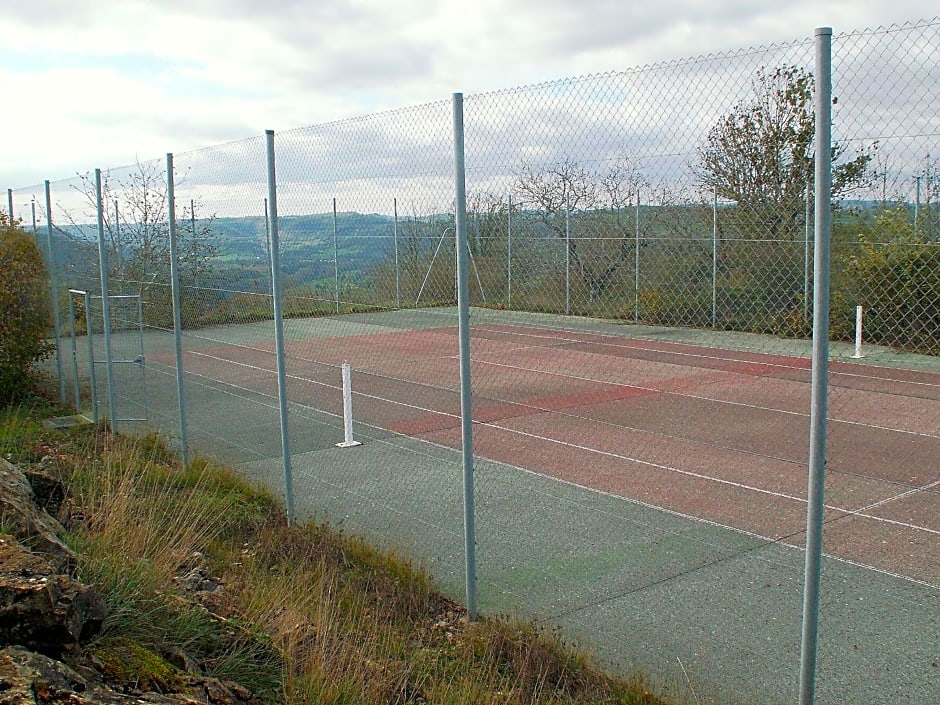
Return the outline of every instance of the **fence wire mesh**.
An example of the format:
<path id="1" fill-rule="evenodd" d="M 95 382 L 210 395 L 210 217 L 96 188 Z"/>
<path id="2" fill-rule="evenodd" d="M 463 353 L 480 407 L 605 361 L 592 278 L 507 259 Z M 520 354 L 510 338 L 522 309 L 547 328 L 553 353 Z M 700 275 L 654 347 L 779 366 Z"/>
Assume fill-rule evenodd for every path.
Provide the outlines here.
<path id="1" fill-rule="evenodd" d="M 786 701 L 797 681 L 806 512 L 815 213 L 813 42 L 801 41 L 465 97 L 476 519 L 481 606 L 565 626 L 616 665 L 646 669 L 656 683 L 677 693 Z M 280 286 L 290 441 L 298 510 L 411 552 L 455 595 L 462 594 L 463 568 L 453 122 L 449 101 L 280 133 L 274 139 L 280 268 L 272 271 L 271 219 L 264 138 L 254 138 L 175 156 L 175 174 L 184 380 L 190 444 L 223 456 L 251 476 L 283 489 L 273 291 Z M 819 701 L 936 701 L 936 601 L 940 584 L 940 179 L 937 172 L 940 20 L 834 37 L 834 198 L 823 631 L 820 656 Z M 177 405 L 165 165 L 156 160 L 102 173 L 102 221 L 109 286 L 102 297 L 94 172 L 52 184 L 54 247 L 63 320 L 66 388 L 84 390 L 77 406 L 99 405 L 111 421 L 182 434 Z M 336 447 L 344 438 L 343 363 L 352 365 L 353 430 L 362 447 Z M 13 215 L 28 229 L 42 186 L 13 192 Z M 104 367 L 104 303 L 110 305 L 111 397 Z"/>

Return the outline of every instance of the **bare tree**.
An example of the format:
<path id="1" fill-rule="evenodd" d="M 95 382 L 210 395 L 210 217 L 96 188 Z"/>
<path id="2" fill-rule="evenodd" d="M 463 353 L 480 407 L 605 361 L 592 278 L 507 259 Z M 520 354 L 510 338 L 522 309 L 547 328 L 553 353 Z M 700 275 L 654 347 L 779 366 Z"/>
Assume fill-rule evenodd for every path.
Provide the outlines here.
<path id="1" fill-rule="evenodd" d="M 108 248 L 110 274 L 118 286 L 143 294 L 155 285 L 166 285 L 169 281 L 169 232 L 167 206 L 167 186 L 165 174 L 155 162 L 138 162 L 126 176 L 118 177 L 109 171 L 102 174 L 103 223 Z M 178 251 L 181 280 L 189 285 L 211 272 L 211 260 L 218 254 L 218 246 L 213 242 L 212 227 L 214 216 L 200 219 L 195 212 L 199 205 L 193 200 L 178 211 L 180 215 Z M 79 174 L 80 182 L 75 188 L 85 199 L 87 208 L 81 219 L 93 218 L 97 205 L 96 183 L 92 174 Z M 66 215 L 77 227 L 79 217 L 75 214 Z"/>
<path id="2" fill-rule="evenodd" d="M 597 302 L 611 284 L 619 270 L 627 263 L 633 261 L 636 243 L 634 222 L 629 209 L 644 183 L 638 169 L 626 160 L 616 161 L 606 172 L 591 172 L 569 158 L 559 163 L 539 170 L 526 165 L 522 167 L 516 185 L 522 196 L 522 206 L 533 209 L 536 218 L 550 229 L 553 235 L 565 241 L 570 261 L 586 286 L 591 302 Z M 572 237 L 570 233 L 571 224 L 576 221 L 590 232 L 590 238 Z"/>
<path id="3" fill-rule="evenodd" d="M 504 254 L 507 231 L 507 218 L 509 207 L 506 197 L 502 195 L 489 192 L 477 192 L 469 195 L 467 207 L 469 226 L 470 245 L 474 254 L 485 257 L 500 251 Z"/>

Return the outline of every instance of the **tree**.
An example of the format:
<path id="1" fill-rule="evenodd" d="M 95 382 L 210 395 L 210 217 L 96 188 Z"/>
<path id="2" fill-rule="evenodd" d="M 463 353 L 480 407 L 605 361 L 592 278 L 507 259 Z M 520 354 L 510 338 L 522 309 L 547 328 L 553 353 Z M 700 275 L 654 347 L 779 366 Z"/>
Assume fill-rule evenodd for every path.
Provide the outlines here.
<path id="1" fill-rule="evenodd" d="M 116 290 L 131 291 L 143 295 L 158 287 L 166 288 L 170 280 L 169 235 L 167 204 L 167 186 L 165 174 L 155 162 L 138 162 L 125 177 L 116 177 L 110 172 L 102 173 L 103 223 L 109 258 L 109 274 Z M 219 252 L 213 240 L 212 224 L 215 217 L 199 218 L 197 212 L 198 204 L 193 201 L 177 209 L 180 219 L 178 230 L 178 254 L 181 284 L 192 286 L 211 273 L 213 259 Z M 87 174 L 80 175 L 80 184 L 75 187 L 84 198 L 88 207 L 82 218 L 96 217 L 97 199 L 94 175 Z M 69 219 L 76 225 L 76 215 L 70 214 Z"/>
<path id="2" fill-rule="evenodd" d="M 606 172 L 590 172 L 571 160 L 567 159 L 560 163 L 541 170 L 524 165 L 517 179 L 517 187 L 522 196 L 521 206 L 534 209 L 536 218 L 557 237 L 565 241 L 570 262 L 585 284 L 592 303 L 598 301 L 614 280 L 615 276 L 624 264 L 633 261 L 635 242 L 635 227 L 627 211 L 643 182 L 639 171 L 625 160 L 614 162 Z M 592 233 L 588 239 L 571 236 L 571 226 L 575 219 Z"/>
<path id="3" fill-rule="evenodd" d="M 505 256 L 507 236 L 507 221 L 509 210 L 509 204 L 503 195 L 484 191 L 474 193 L 469 196 L 467 205 L 468 225 L 468 232 L 471 251 L 474 256 L 485 257 L 497 254 Z"/>
<path id="4" fill-rule="evenodd" d="M 749 221 L 749 230 L 763 226 L 773 238 L 796 237 L 805 207 L 806 188 L 813 185 L 815 117 L 813 110 L 814 81 L 812 74 L 797 66 L 783 66 L 769 71 L 761 69 L 752 82 L 753 97 L 738 104 L 710 130 L 705 144 L 699 151 L 699 172 L 702 184 L 710 194 L 735 202 Z M 833 168 L 832 197 L 836 199 L 865 184 L 873 149 L 862 150 L 852 159 L 844 160 L 844 145 L 834 144 L 832 148 Z"/>
<path id="5" fill-rule="evenodd" d="M 50 356 L 55 347 L 45 339 L 48 326 L 48 292 L 42 256 L 31 235 L 19 229 L 11 222 L 6 214 L 0 213 L 0 404 L 11 402 L 29 390 L 28 380 L 33 364 Z"/>

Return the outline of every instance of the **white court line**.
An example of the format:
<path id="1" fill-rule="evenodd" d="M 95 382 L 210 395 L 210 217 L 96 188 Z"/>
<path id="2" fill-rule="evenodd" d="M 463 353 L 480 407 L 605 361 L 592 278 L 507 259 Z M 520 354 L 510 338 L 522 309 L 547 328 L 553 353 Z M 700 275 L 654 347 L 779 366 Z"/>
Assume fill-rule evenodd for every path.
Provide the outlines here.
<path id="1" fill-rule="evenodd" d="M 542 407 L 529 403 L 509 400 L 498 397 L 487 397 L 494 401 L 544 413 L 551 413 L 590 421 L 617 429 L 626 430 L 662 438 L 727 450 L 737 453 L 750 455 L 802 466 L 801 462 L 785 457 L 763 454 L 730 446 L 705 443 L 701 441 L 671 434 L 660 433 L 640 428 L 636 428 L 566 413 L 561 410 Z M 459 420 L 459 415 L 443 411 L 431 409 L 402 401 L 354 390 L 354 395 L 364 398 L 395 404 L 407 408 Z M 365 373 L 377 378 L 390 380 L 438 391 L 443 390 L 456 394 L 459 390 L 440 387 L 430 384 L 370 371 L 366 368 Z M 332 384 L 294 375 L 287 375 L 290 378 L 331 389 L 342 389 Z M 662 393 L 730 404 L 740 404 L 736 402 L 727 402 L 706 397 L 689 395 L 673 392 Z M 551 374 L 584 381 L 599 381 L 588 378 L 521 368 L 536 373 Z M 611 382 L 602 382 L 609 385 L 655 392 L 660 390 Z M 339 366 L 305 358 L 292 358 L 292 359 L 339 369 Z M 765 407 L 751 407 L 764 410 L 790 414 L 801 413 Z M 544 346 L 520 346 L 515 349 L 530 349 Z M 451 354 L 443 357 L 424 358 L 429 359 L 457 358 Z M 232 362 L 226 358 L 221 359 L 243 366 L 248 363 Z M 846 471 L 833 470 L 841 474 L 852 475 Z M 500 364 L 476 360 L 484 364 L 498 365 Z M 884 480 L 890 484 L 905 484 Z M 202 353 L 194 353 L 207 357 L 213 357 Z M 842 421 L 849 424 L 858 422 Z M 853 511 L 845 508 L 845 512 Z M 902 430 L 901 432 L 916 433 Z"/>
<path id="2" fill-rule="evenodd" d="M 540 435 L 509 428 L 491 422 L 473 421 L 474 425 L 493 428 L 505 432 L 548 442 L 603 456 L 617 459 L 696 478 L 790 501 L 806 504 L 807 500 L 800 497 L 695 472 L 598 449 Z M 825 508 L 839 513 L 867 518 L 877 522 L 896 525 L 933 534 L 940 535 L 940 531 L 917 525 L 865 514 L 858 511 L 827 504 Z M 459 415 L 435 410 L 426 407 L 353 391 L 355 395 L 397 405 L 431 414 L 441 415 L 459 421 Z M 296 375 L 287 375 L 288 379 L 306 382 L 338 391 L 339 386 Z M 246 363 L 222 360 L 231 364 L 272 374 L 270 370 Z M 212 359 L 218 359 L 200 352 L 199 355 Z"/>
<path id="3" fill-rule="evenodd" d="M 809 413 L 741 402 L 731 401 L 708 396 L 663 390 L 658 388 L 603 380 L 582 376 L 530 368 L 485 360 L 475 357 L 474 361 L 478 363 L 537 374 L 545 374 L 560 377 L 658 393 L 666 395 L 700 400 L 723 404 L 808 418 Z M 940 439 L 940 435 L 846 419 L 830 416 L 829 421 L 838 423 L 923 437 Z M 760 363 L 739 359 L 688 353 L 674 353 L 709 359 L 715 359 L 746 364 L 754 364 L 806 371 L 809 368 L 793 367 L 771 363 Z M 370 372 L 375 376 L 407 383 L 439 389 L 440 387 L 393 376 Z M 529 333 L 519 333 L 496 330 L 492 332 L 504 332 L 511 335 L 558 341 L 557 338 Z M 628 349 L 639 349 L 654 352 L 665 352 L 651 348 L 641 348 L 637 346 L 617 345 L 613 343 L 597 343 L 595 344 Z M 292 360 L 336 367 L 340 366 L 308 358 L 293 356 Z M 551 410 L 505 399 L 497 398 L 496 401 L 547 411 Z M 450 354 L 417 358 L 413 361 L 437 359 L 453 359 L 457 356 Z M 583 341 L 568 338 L 550 347 L 558 347 L 571 343 L 590 343 L 594 341 Z M 540 345 L 516 346 L 508 351 L 547 347 Z M 867 379 L 904 382 L 881 377 L 869 377 L 862 375 L 854 375 Z M 493 351 L 494 355 L 505 354 L 506 351 Z M 714 370 L 731 375 L 739 373 Z M 188 351 L 194 354 L 203 354 L 199 351 Z M 841 374 L 836 371 L 830 374 Z M 614 337 L 596 333 L 606 337 Z M 940 386 L 927 383 L 931 386 Z M 248 349 L 258 350 L 250 347 Z"/>
<path id="4" fill-rule="evenodd" d="M 475 359 L 476 363 L 506 368 L 529 373 L 542 374 L 571 379 L 651 392 L 671 396 L 701 400 L 721 404 L 808 418 L 809 413 L 720 399 L 703 395 L 698 395 L 681 392 L 669 391 L 653 387 L 602 380 L 590 377 L 550 371 L 532 369 L 515 365 Z M 844 419 L 829 416 L 829 421 L 879 430 L 894 432 L 921 437 L 940 439 L 940 435 L 935 435 L 920 431 L 915 431 Z"/>
<path id="5" fill-rule="evenodd" d="M 602 490 L 505 462 L 480 456 L 485 461 L 554 482 L 581 489 L 598 495 L 605 496 L 661 512 L 669 515 L 731 531 L 770 543 L 802 551 L 801 547 L 785 542 L 785 538 L 775 539 L 753 532 L 663 507 L 637 499 Z M 904 581 L 933 589 L 940 590 L 940 585 L 935 585 L 926 581 L 865 564 L 825 552 L 823 555 L 829 559 Z M 449 446 L 418 437 L 405 435 L 376 425 L 363 422 L 356 422 L 361 426 L 395 434 L 395 436 L 454 453 L 455 449 Z M 215 379 L 199 373 L 187 372 L 186 374 L 210 380 L 215 383 L 233 387 L 251 394 L 270 398 L 274 397 L 245 387 Z M 299 402 L 291 402 L 293 405 L 340 419 L 339 415 L 330 413 Z M 306 381 L 339 391 L 340 387 L 310 380 Z M 403 448 L 387 439 L 372 439 L 397 448 Z M 233 363 L 266 372 L 271 371 L 242 363 Z M 238 398 L 244 397 L 221 390 L 217 390 Z M 890 521 L 875 517 L 868 517 L 877 521 Z M 833 520 L 828 520 L 826 524 L 844 517 L 838 517 Z M 272 409 L 277 408 L 272 404 L 267 406 Z M 425 410 L 431 413 L 442 413 L 429 410 Z M 384 401 L 397 402 L 376 397 Z M 409 448 L 409 452 L 415 452 Z"/>
<path id="6" fill-rule="evenodd" d="M 614 342 L 612 341 L 634 340 L 648 343 L 655 342 L 642 338 L 626 338 L 609 334 L 592 332 L 587 334 L 608 338 L 612 342 L 601 342 L 526 332 L 506 331 L 490 328 L 486 326 L 501 325 L 514 328 L 527 328 L 519 324 L 476 324 L 476 327 L 494 332 L 559 342 L 549 348 L 569 344 L 595 345 L 656 353 L 754 365 L 809 372 L 811 368 L 772 362 L 757 361 L 719 355 L 676 351 Z M 940 387 L 940 383 L 913 381 L 847 371 L 831 371 L 830 375 L 839 375 L 870 380 L 876 380 L 931 387 Z M 772 355 L 779 357 L 802 359 L 792 355 L 753 351 L 754 355 Z M 688 343 L 673 343 L 669 344 L 700 348 L 705 346 Z M 735 352 L 722 348 L 705 348 L 711 350 L 734 354 Z M 562 329 L 563 333 L 577 333 L 577 331 Z M 894 369 L 880 367 L 877 369 Z"/>
<path id="7" fill-rule="evenodd" d="M 662 470 L 721 484 L 806 505 L 807 500 L 801 497 L 707 475 L 625 455 L 581 445 L 537 434 L 504 427 L 490 422 L 474 422 L 475 425 L 493 428 L 499 430 L 603 456 L 635 463 Z M 896 525 L 933 534 L 940 535 L 940 531 L 917 525 L 865 514 L 863 510 L 853 510 L 825 503 L 824 508 L 844 514 L 867 518 L 879 522 Z M 923 488 L 919 488 L 903 493 L 904 495 L 921 491 L 940 483 L 939 481 Z M 902 495 L 885 500 L 890 501 Z M 878 506 L 881 502 L 871 506 Z"/>
<path id="8" fill-rule="evenodd" d="M 655 387 L 649 387 L 545 370 L 541 370 L 485 360 L 475 357 L 472 362 L 520 371 L 525 373 L 550 375 L 558 377 L 656 393 L 671 396 L 707 401 L 715 403 L 808 418 L 809 413 L 741 402 L 731 401 L 708 396 L 663 390 Z M 829 416 L 829 421 L 838 423 L 923 437 L 940 439 L 940 435 L 935 435 L 924 432 L 885 426 Z M 373 376 L 437 390 L 442 387 L 372 371 L 368 371 Z M 553 414 L 552 410 L 521 402 L 495 397 L 495 401 L 532 409 Z M 313 359 L 294 356 L 291 360 L 339 368 L 337 364 L 327 363 Z M 417 361 L 435 359 L 456 359 L 455 355 L 449 354 L 415 359 Z M 239 364 L 226 358 L 217 358 L 199 351 L 188 351 L 192 354 Z M 541 348 L 546 346 L 533 345 L 531 346 L 516 346 L 513 350 Z M 454 393 L 458 390 L 448 389 Z M 500 351 L 491 354 L 502 354 Z"/>

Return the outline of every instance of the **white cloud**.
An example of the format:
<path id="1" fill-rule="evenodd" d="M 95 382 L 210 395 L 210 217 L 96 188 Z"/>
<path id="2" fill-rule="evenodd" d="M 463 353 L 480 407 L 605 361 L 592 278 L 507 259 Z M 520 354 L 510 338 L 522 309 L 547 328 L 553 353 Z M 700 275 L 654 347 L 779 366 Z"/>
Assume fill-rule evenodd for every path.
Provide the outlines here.
<path id="1" fill-rule="evenodd" d="M 11 58 L 0 65 L 0 92 L 14 97 L 16 109 L 5 113 L 6 134 L 15 134 L 0 152 L 0 179 L 15 185 L 60 177 L 99 165 L 120 164 L 257 134 L 270 127 L 280 130 L 450 97 L 452 90 L 474 93 L 560 77 L 627 68 L 687 56 L 809 37 L 815 25 L 831 24 L 839 31 L 913 19 L 935 12 L 927 3 L 914 1 L 804 0 L 667 0 L 639 5 L 615 0 L 519 0 L 479 0 L 470 7 L 462 0 L 305 0 L 264 4 L 251 0 L 164 0 L 158 3 L 109 0 L 11 0 L 0 9 L 0 55 Z"/>

